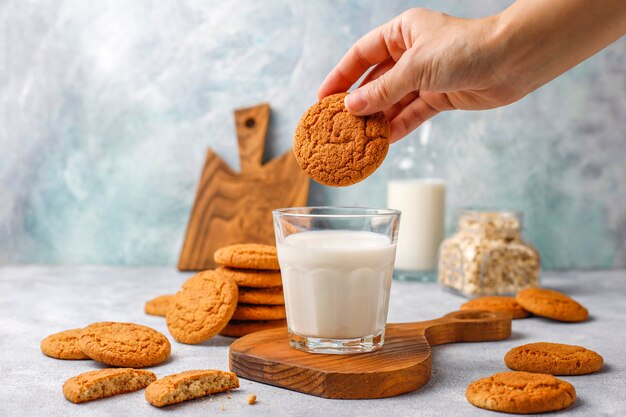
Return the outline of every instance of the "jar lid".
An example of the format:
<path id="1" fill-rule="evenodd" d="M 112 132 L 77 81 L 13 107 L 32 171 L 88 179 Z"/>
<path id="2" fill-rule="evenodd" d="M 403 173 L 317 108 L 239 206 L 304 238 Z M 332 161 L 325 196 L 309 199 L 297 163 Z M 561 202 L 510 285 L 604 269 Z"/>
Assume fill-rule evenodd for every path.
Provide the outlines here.
<path id="1" fill-rule="evenodd" d="M 522 212 L 514 211 L 484 210 L 467 209 L 459 211 L 458 220 L 458 225 L 460 230 L 482 233 L 498 235 L 506 234 L 504 235 L 517 234 L 521 229 L 523 216 Z"/>

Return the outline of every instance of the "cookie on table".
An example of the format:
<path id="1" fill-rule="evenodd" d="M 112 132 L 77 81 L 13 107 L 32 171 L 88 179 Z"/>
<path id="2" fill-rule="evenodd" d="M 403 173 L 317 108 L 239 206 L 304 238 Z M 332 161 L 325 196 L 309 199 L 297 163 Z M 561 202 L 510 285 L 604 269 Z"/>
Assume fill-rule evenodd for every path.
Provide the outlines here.
<path id="1" fill-rule="evenodd" d="M 212 271 L 205 271 L 189 279 L 183 286 L 182 290 L 175 295 L 166 316 L 166 322 L 171 335 L 180 343 L 197 344 L 207 340 L 221 331 L 232 317 L 237 306 L 238 292 L 237 284 L 231 279 L 227 278 Z"/>
<path id="2" fill-rule="evenodd" d="M 461 305 L 461 310 L 483 310 L 506 313 L 511 315 L 513 319 L 519 319 L 528 317 L 529 313 L 521 307 L 514 297 L 498 296 L 483 296 L 471 300 Z"/>
<path id="3" fill-rule="evenodd" d="M 310 107 L 301 118 L 295 131 L 293 147 L 294 154 L 301 168 L 316 182 L 331 186 L 348 186 L 359 182 L 371 175 L 382 163 L 386 156 L 389 148 L 390 125 L 384 114 L 380 112 L 369 116 L 357 116 L 348 112 L 344 104 L 345 93 L 339 93 L 327 97 Z"/>
<path id="4" fill-rule="evenodd" d="M 78 360 L 91 359 L 82 350 L 79 345 L 79 339 L 82 334 L 83 329 L 70 329 L 50 335 L 42 340 L 40 346 L 42 353 L 48 356 L 56 359 L 73 360 Z"/>
<path id="5" fill-rule="evenodd" d="M 159 296 L 146 302 L 144 309 L 147 314 L 158 316 L 165 317 L 169 308 L 174 295 L 169 294 Z"/>
<path id="6" fill-rule="evenodd" d="M 263 288 L 241 287 L 240 285 L 239 290 L 238 303 L 249 304 L 276 305 L 284 305 L 284 295 L 282 287 L 280 286 L 268 288 Z"/>
<path id="7" fill-rule="evenodd" d="M 526 310 L 536 315 L 559 321 L 568 322 L 579 322 L 587 320 L 589 316 L 587 309 L 570 297 L 562 293 L 556 291 L 540 288 L 529 288 L 518 292 L 515 298 L 518 303 Z"/>
<path id="8" fill-rule="evenodd" d="M 602 367 L 604 362 L 602 356 L 595 352 L 580 346 L 576 346 L 556 343 L 539 342 L 524 345 L 513 348 L 506 354 L 504 360 L 506 365 L 512 370 L 539 373 L 543 373 L 555 375 L 580 375 L 593 373 L 599 371 Z"/>
<path id="9" fill-rule="evenodd" d="M 470 403 L 477 407 L 495 411 L 520 414 L 540 413 L 566 409 L 576 400 L 576 393 L 574 388 L 570 383 L 556 378 L 552 375 L 512 371 L 499 373 L 471 382 L 466 391 L 466 397 Z"/>
<path id="10" fill-rule="evenodd" d="M 115 368 L 113 369 L 103 369 L 84 373 L 67 380 L 63 386 L 63 392 L 66 398 L 73 403 L 81 403 L 112 396 L 136 391 L 146 387 L 157 379 L 155 373 L 145 370 L 138 370 L 131 368 Z"/>
<path id="11" fill-rule="evenodd" d="M 245 269 L 237 269 L 226 267 L 219 267 L 214 271 L 218 274 L 233 280 L 240 286 L 258 288 L 278 287 L 282 286 L 282 279 L 280 271 L 259 270 Z"/>
<path id="12" fill-rule="evenodd" d="M 287 325 L 286 320 L 282 319 L 276 320 L 251 321 L 245 320 L 231 320 L 223 330 L 219 334 L 223 336 L 234 337 L 241 337 L 255 332 L 277 328 L 284 327 Z"/>
<path id="13" fill-rule="evenodd" d="M 145 392 L 145 396 L 148 402 L 154 406 L 159 407 L 178 403 L 192 399 L 203 397 L 212 394 L 228 391 L 239 387 L 239 381 L 235 373 L 216 370 L 191 370 L 181 373 L 167 376 L 156 381 L 149 385 Z"/>
<path id="14" fill-rule="evenodd" d="M 171 352 L 171 346 L 169 340 L 161 333 L 149 327 L 132 323 L 110 322 L 98 322 L 85 327 L 79 341 L 79 345 L 83 352 L 92 359 L 115 367 L 141 368 L 156 365 L 166 360 Z"/>
<path id="15" fill-rule="evenodd" d="M 214 252 L 214 259 L 216 263 L 232 268 L 267 270 L 279 270 L 279 267 L 276 247 L 268 245 L 258 244 L 236 244 L 223 247 Z"/>
<path id="16" fill-rule="evenodd" d="M 239 304 L 236 309 L 232 317 L 233 320 L 275 320 L 284 319 L 286 316 L 285 305 L 263 305 Z"/>

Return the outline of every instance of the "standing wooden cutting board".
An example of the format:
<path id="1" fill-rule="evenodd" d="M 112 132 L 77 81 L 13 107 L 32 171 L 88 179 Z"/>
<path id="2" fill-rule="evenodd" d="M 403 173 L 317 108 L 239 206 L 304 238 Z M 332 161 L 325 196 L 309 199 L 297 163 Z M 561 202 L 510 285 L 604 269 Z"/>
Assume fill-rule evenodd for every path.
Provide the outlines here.
<path id="1" fill-rule="evenodd" d="M 275 208 L 305 206 L 308 198 L 309 180 L 305 173 L 299 167 L 291 150 L 263 165 L 262 160 L 270 114 L 269 104 L 263 104 L 234 111 L 241 168 L 241 173 L 234 172 L 219 156 L 209 149 L 198 186 L 178 264 L 178 270 L 203 270 L 215 267 L 213 254 L 218 248 L 235 243 L 255 243 L 274 244 L 274 235 L 271 211 Z"/>

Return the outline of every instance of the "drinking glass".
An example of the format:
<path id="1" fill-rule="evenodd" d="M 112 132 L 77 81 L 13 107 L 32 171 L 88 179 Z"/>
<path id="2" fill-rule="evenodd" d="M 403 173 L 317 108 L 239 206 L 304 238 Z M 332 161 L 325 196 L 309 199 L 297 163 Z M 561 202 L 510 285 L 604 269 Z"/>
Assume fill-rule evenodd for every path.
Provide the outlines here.
<path id="1" fill-rule="evenodd" d="M 348 354 L 374 351 L 383 345 L 393 271 L 400 214 L 398 210 L 348 207 L 305 207 L 273 210 L 273 216 L 279 262 L 282 276 L 290 344 L 295 349 L 315 353 Z"/>

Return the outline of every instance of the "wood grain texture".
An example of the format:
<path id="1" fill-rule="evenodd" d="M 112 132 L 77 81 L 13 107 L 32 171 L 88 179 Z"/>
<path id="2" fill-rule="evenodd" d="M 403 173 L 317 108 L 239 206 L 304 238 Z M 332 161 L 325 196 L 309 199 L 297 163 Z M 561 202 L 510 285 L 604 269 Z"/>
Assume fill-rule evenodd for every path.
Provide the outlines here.
<path id="1" fill-rule="evenodd" d="M 511 318 L 507 314 L 475 310 L 454 312 L 435 320 L 416 323 L 387 324 L 384 346 L 379 350 L 371 353 L 347 355 L 329 355 L 305 353 L 289 347 L 287 328 L 269 330 L 251 334 L 236 341 L 230 346 L 229 355 L 230 369 L 240 377 L 326 398 L 343 399 L 362 399 L 391 397 L 416 390 L 428 382 L 431 374 L 431 346 L 448 343 L 491 341 L 506 339 L 511 335 Z"/>
<path id="2" fill-rule="evenodd" d="M 262 104 L 257 106 L 249 108 L 235 110 L 235 117 L 241 168 L 241 173 L 247 173 L 262 168 L 261 162 L 265 146 L 266 135 L 269 122 L 270 112 L 269 104 Z"/>
<path id="3" fill-rule="evenodd" d="M 213 257 L 215 250 L 223 246 L 238 243 L 252 243 L 275 244 L 271 211 L 276 208 L 306 205 L 308 197 L 309 179 L 298 165 L 291 150 L 263 165 L 262 160 L 270 114 L 269 104 L 262 104 L 254 107 L 236 110 L 235 117 L 241 166 L 241 173 L 236 173 L 217 155 L 209 148 L 198 186 L 178 264 L 178 270 L 204 270 L 216 267 Z"/>

